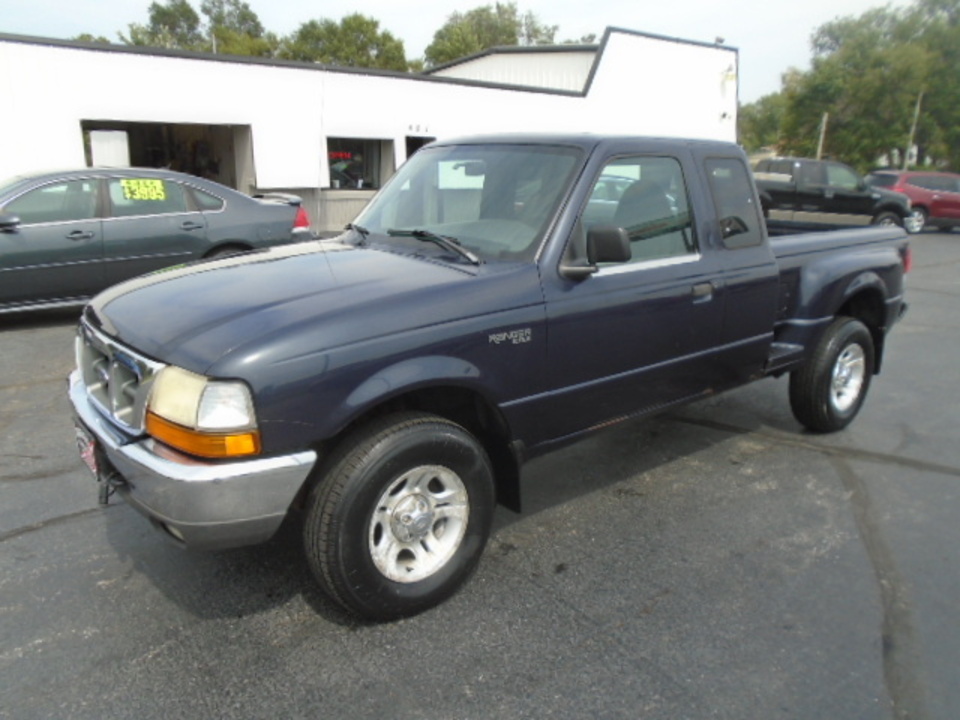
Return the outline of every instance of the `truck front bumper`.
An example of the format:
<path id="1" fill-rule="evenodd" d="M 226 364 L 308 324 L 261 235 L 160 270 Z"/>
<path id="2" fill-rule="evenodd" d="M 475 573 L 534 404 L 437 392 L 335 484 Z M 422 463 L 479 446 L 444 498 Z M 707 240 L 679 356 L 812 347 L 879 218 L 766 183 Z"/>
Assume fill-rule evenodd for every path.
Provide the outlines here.
<path id="1" fill-rule="evenodd" d="M 74 371 L 68 380 L 69 394 L 78 426 L 96 445 L 89 451 L 96 460 L 94 468 L 100 482 L 109 482 L 125 500 L 177 543 L 190 548 L 215 550 L 254 544 L 267 540 L 276 532 L 317 460 L 316 452 L 307 451 L 281 456 L 223 463 L 205 461 L 182 454 L 147 437 L 129 438 L 113 426 L 91 403 L 78 372 Z"/>

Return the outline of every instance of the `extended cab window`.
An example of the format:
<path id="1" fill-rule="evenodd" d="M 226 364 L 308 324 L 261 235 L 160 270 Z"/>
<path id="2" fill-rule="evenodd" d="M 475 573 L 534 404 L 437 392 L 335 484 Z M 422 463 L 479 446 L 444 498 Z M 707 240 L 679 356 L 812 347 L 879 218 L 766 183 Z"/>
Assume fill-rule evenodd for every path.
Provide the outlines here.
<path id="1" fill-rule="evenodd" d="M 857 190 L 860 186 L 860 177 L 851 169 L 845 166 L 834 164 L 829 164 L 826 166 L 827 186 L 848 190 Z"/>
<path id="2" fill-rule="evenodd" d="M 156 178 L 111 178 L 108 182 L 109 195 L 113 217 L 141 216 L 187 212 L 187 205 L 183 187 L 177 182 Z"/>
<path id="3" fill-rule="evenodd" d="M 95 180 L 86 179 L 50 184 L 30 191 L 9 202 L 3 210 L 7 214 L 18 216 L 22 224 L 30 224 L 86 220 L 96 217 L 97 193 L 97 184 Z"/>
<path id="4" fill-rule="evenodd" d="M 733 249 L 757 246 L 762 243 L 761 218 L 754 199 L 754 188 L 746 167 L 740 160 L 733 158 L 708 158 L 705 163 L 719 223 L 724 246 L 729 249 Z"/>
<path id="5" fill-rule="evenodd" d="M 686 257 L 697 253 L 697 247 L 686 186 L 680 164 L 674 157 L 619 157 L 607 163 L 596 180 L 568 252 L 573 258 L 585 255 L 586 235 L 592 226 L 613 225 L 625 228 L 630 238 L 631 254 L 630 263 L 634 263 Z"/>

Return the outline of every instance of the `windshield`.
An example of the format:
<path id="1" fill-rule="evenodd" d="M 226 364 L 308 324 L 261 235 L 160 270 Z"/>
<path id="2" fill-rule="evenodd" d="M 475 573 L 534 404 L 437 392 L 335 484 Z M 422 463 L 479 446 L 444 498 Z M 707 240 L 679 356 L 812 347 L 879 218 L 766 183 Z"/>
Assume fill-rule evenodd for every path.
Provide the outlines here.
<path id="1" fill-rule="evenodd" d="M 481 260 L 528 260 L 533 258 L 580 162 L 581 151 L 570 147 L 484 144 L 426 148 L 416 153 L 354 222 L 369 234 L 370 241 L 425 244 L 421 241 L 425 235 L 439 236 L 473 253 Z M 442 243 L 432 243 L 439 253 L 443 251 Z"/>
<path id="2" fill-rule="evenodd" d="M 3 179 L 0 183 L 0 196 L 4 195 L 18 186 L 23 184 L 28 179 L 24 176 L 16 176 Z"/>

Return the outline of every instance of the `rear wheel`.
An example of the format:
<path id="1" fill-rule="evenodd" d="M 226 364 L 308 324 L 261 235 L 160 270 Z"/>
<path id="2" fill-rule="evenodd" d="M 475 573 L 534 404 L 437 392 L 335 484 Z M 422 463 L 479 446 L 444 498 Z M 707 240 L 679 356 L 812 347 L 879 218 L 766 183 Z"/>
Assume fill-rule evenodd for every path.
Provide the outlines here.
<path id="1" fill-rule="evenodd" d="M 323 590 L 346 609 L 368 619 L 388 620 L 411 615 L 435 606 L 452 595 L 476 568 L 489 534 L 494 508 L 494 483 L 489 459 L 479 442 L 461 426 L 440 417 L 421 413 L 403 413 L 377 419 L 348 437 L 331 457 L 324 476 L 310 497 L 304 530 L 304 544 L 309 565 Z"/>
<path id="2" fill-rule="evenodd" d="M 837 319 L 828 327 L 809 360 L 790 375 L 790 402 L 793 413 L 797 420 L 809 429 L 818 432 L 834 432 L 847 426 L 859 412 L 868 390 L 874 369 L 874 346 L 872 336 L 866 326 L 856 319 L 843 317 Z"/>

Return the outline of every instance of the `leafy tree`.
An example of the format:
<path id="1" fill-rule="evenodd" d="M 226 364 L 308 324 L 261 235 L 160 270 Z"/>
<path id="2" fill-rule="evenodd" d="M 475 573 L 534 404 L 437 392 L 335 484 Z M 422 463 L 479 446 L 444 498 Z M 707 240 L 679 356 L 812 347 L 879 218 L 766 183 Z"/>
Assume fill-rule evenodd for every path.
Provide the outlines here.
<path id="1" fill-rule="evenodd" d="M 104 44 L 111 44 L 110 40 L 102 36 L 97 36 L 87 33 L 83 33 L 72 39 L 77 41 Z"/>
<path id="2" fill-rule="evenodd" d="M 292 60 L 309 61 L 348 67 L 364 67 L 403 71 L 408 69 L 403 43 L 387 31 L 380 31 L 378 20 L 356 13 L 345 17 L 338 23 L 330 19 L 312 20 L 304 23 L 290 36 L 283 41 L 278 53 L 279 57 Z"/>
<path id="3" fill-rule="evenodd" d="M 766 95 L 754 102 L 740 107 L 738 115 L 738 134 L 740 142 L 748 152 L 754 152 L 766 147 L 775 147 L 779 145 L 781 134 L 781 125 L 783 120 L 785 108 L 785 96 L 779 92 Z"/>
<path id="4" fill-rule="evenodd" d="M 572 39 L 564 40 L 562 44 L 590 45 L 597 44 L 598 41 L 596 33 L 591 33 L 582 36 L 578 39 Z"/>
<path id="5" fill-rule="evenodd" d="M 276 35 L 265 31 L 256 13 L 242 0 L 202 0 L 201 9 L 205 22 L 187 0 L 167 0 L 163 3 L 153 2 L 148 8 L 148 24 L 130 24 L 128 35 L 120 34 L 121 41 L 130 45 L 147 46 L 238 55 L 273 56 L 280 43 Z"/>
<path id="6" fill-rule="evenodd" d="M 499 3 L 487 5 L 462 13 L 458 11 L 451 14 L 446 22 L 434 35 L 432 43 L 424 50 L 427 66 L 435 66 L 497 46 L 554 44 L 558 27 L 543 25 L 532 12 L 520 13 L 515 2 Z"/>
<path id="7" fill-rule="evenodd" d="M 201 4 L 201 11 L 208 19 L 208 23 L 211 28 L 217 28 L 247 35 L 253 38 L 260 38 L 265 34 L 264 28 L 256 14 L 247 3 L 240 0 L 203 0 Z"/>
<path id="8" fill-rule="evenodd" d="M 839 18 L 818 28 L 812 39 L 813 60 L 811 71 L 786 73 L 783 86 L 784 106 L 780 137 L 785 150 L 809 156 L 815 152 L 823 113 L 829 113 L 825 152 L 866 170 L 883 155 L 902 157 L 908 141 L 917 100 L 922 95 L 922 110 L 915 140 L 925 154 L 947 159 L 960 168 L 960 0 L 920 0 L 906 9 L 874 8 L 858 17 Z"/>
<path id="9" fill-rule="evenodd" d="M 187 0 L 166 0 L 166 3 L 152 2 L 148 10 L 149 21 L 147 25 L 134 23 L 129 25 L 129 36 L 120 35 L 121 41 L 129 45 L 195 50 L 205 49 L 205 39 L 201 29 L 200 17 Z"/>

